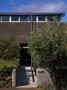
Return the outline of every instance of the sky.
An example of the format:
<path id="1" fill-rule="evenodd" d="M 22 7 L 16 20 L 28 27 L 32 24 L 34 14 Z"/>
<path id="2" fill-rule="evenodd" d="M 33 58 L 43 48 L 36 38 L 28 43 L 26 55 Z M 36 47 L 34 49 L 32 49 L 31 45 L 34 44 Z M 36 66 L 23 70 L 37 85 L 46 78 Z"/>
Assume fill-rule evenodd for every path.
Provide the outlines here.
<path id="1" fill-rule="evenodd" d="M 15 12 L 13 13 L 18 12 L 16 13 L 23 12 L 46 12 L 44 13 L 48 12 L 47 13 L 51 12 L 49 13 L 58 12 L 64 12 L 65 14 L 64 18 L 63 19 L 64 22 L 67 22 L 67 0 L 0 0 L 0 12 L 10 12 L 8 13 Z"/>

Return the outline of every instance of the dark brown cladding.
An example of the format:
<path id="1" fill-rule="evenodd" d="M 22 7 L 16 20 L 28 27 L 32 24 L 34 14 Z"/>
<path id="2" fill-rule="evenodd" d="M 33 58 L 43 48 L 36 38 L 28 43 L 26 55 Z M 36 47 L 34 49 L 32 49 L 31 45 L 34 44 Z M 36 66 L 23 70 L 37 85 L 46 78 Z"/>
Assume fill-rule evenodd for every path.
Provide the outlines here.
<path id="1" fill-rule="evenodd" d="M 28 43 L 29 38 L 31 31 L 33 27 L 33 30 L 37 30 L 37 27 L 38 29 L 44 29 L 45 26 L 46 24 L 45 22 L 38 22 L 38 24 L 37 24 L 37 22 L 33 22 L 32 24 L 31 22 L 0 22 L 0 38 L 11 38 L 12 37 L 12 38 L 15 38 L 18 41 L 18 43 Z M 64 28 L 67 30 L 67 24 L 64 23 L 61 24 L 64 25 Z M 53 24 L 51 22 L 48 23 Z M 38 25 L 38 26 L 37 26 Z"/>
<path id="2" fill-rule="evenodd" d="M 13 22 L 11 23 L 7 22 L 3 22 L 1 23 L 0 21 L 0 38 L 15 38 L 19 43 L 22 42 L 20 43 L 24 43 L 28 42 L 28 37 L 30 36 L 31 28 L 31 23 L 25 23 L 27 22 L 23 23 Z"/>
<path id="3" fill-rule="evenodd" d="M 64 11 L 63 13 L 55 12 L 57 13 L 46 13 L 40 12 L 42 13 L 35 13 L 30 12 L 26 13 L 0 13 L 0 15 L 3 15 L 1 16 L 6 15 L 12 16 L 15 15 L 21 16 L 19 15 L 46 15 L 44 16 L 53 15 L 60 15 L 64 16 L 65 15 Z"/>

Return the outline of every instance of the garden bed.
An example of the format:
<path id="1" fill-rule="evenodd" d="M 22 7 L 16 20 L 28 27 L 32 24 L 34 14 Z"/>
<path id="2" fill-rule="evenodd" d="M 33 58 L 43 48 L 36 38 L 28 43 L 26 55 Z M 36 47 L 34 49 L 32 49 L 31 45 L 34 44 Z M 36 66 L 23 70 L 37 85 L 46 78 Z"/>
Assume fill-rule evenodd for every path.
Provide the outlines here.
<path id="1" fill-rule="evenodd" d="M 5 88 L 3 87 L 7 88 L 12 87 L 12 69 L 19 67 L 18 66 L 18 62 L 16 61 L 10 60 L 12 61 L 6 60 L 0 60 L 0 88 Z"/>

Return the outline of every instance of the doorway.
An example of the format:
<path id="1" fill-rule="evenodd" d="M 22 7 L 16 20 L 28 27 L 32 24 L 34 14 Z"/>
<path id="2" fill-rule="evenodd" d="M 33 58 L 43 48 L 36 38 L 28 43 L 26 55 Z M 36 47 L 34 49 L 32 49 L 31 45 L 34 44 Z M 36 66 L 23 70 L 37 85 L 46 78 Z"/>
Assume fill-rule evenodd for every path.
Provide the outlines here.
<path id="1" fill-rule="evenodd" d="M 27 43 L 22 44 L 21 42 L 20 47 L 20 63 L 19 61 L 21 67 L 22 66 L 31 66 L 31 56 L 28 50 L 28 46 Z"/>

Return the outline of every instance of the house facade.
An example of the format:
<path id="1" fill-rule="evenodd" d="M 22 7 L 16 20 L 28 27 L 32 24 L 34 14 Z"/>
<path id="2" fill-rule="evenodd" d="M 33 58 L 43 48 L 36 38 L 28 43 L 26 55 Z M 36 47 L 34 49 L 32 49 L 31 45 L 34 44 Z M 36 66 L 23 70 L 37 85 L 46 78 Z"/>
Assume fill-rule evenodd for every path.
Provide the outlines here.
<path id="1" fill-rule="evenodd" d="M 27 43 L 28 39 L 29 36 L 32 29 L 32 28 L 36 28 L 37 29 L 39 27 L 44 25 L 44 23 L 50 21 L 48 22 L 53 21 L 55 20 L 53 19 L 57 19 L 58 21 L 62 21 L 61 20 L 64 15 L 64 13 L 0 13 L 0 38 L 7 38 L 12 37 L 17 39 L 18 43 Z"/>

